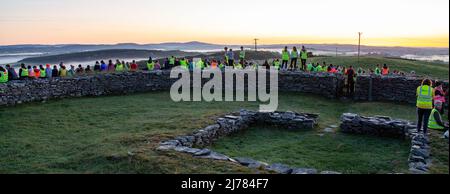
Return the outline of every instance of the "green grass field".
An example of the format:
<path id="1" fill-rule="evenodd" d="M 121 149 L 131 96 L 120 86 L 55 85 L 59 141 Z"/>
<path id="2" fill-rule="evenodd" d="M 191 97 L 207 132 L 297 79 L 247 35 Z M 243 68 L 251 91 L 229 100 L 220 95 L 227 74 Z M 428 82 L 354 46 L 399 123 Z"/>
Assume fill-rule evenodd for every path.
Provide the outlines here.
<path id="1" fill-rule="evenodd" d="M 186 155 L 172 152 L 158 152 L 154 150 L 160 141 L 188 133 L 212 123 L 218 116 L 244 108 L 256 110 L 258 103 L 248 102 L 217 102 L 213 103 L 199 102 L 173 103 L 168 92 L 154 92 L 134 95 L 91 98 L 68 99 L 0 108 L 0 173 L 253 173 L 255 172 L 237 165 L 225 162 L 212 162 L 208 160 L 196 159 Z M 331 156 L 337 158 L 349 156 L 326 152 L 331 148 L 337 149 L 338 142 L 343 144 L 342 148 L 357 161 L 364 161 L 366 156 L 359 154 L 351 154 L 352 149 L 359 153 L 366 151 L 362 148 L 350 148 L 356 145 L 362 145 L 362 141 L 371 142 L 366 148 L 374 148 L 376 153 L 372 155 L 374 161 L 378 160 L 387 162 L 384 166 L 353 164 L 355 167 L 345 172 L 387 172 L 393 169 L 403 170 L 407 167 L 401 165 L 405 156 L 402 143 L 386 146 L 386 153 L 379 150 L 391 140 L 379 140 L 365 137 L 349 138 L 344 135 L 327 135 L 319 140 L 316 136 L 326 126 L 339 123 L 339 118 L 343 112 L 351 112 L 367 115 L 384 115 L 411 120 L 415 119 L 415 106 L 379 102 L 367 103 L 352 103 L 326 99 L 318 96 L 290 93 L 281 93 L 279 110 L 320 113 L 320 125 L 317 129 L 304 134 L 277 133 L 263 132 L 260 136 L 272 139 L 266 139 L 269 143 L 259 150 L 271 149 L 275 146 L 289 147 L 296 137 L 317 143 L 311 145 L 319 154 L 310 159 L 302 161 L 293 160 L 294 164 L 301 164 L 322 159 L 329 160 Z M 448 173 L 448 145 L 445 140 L 439 139 L 438 132 L 433 132 L 433 173 Z M 298 158 L 297 151 L 311 149 L 300 145 L 289 152 L 289 157 Z M 248 142 L 257 142 L 261 137 L 249 130 L 250 135 L 246 135 L 241 138 L 249 138 Z M 269 155 L 262 156 L 274 161 L 283 160 L 276 152 Z M 330 164 L 323 162 L 316 168 L 335 168 Z M 391 154 L 400 151 L 398 157 Z M 399 160 L 398 164 L 392 162 Z M 339 169 L 345 169 L 344 165 Z"/>
<path id="2" fill-rule="evenodd" d="M 376 65 L 379 64 L 381 65 L 386 64 L 389 66 L 391 71 L 398 70 L 406 73 L 410 73 L 411 71 L 415 71 L 417 75 L 439 79 L 448 80 L 449 74 L 449 63 L 430 62 L 409 60 L 404 59 L 376 57 L 365 56 L 360 58 L 360 62 L 362 69 L 375 69 Z M 328 64 L 339 65 L 343 65 L 348 67 L 352 64 L 355 68 L 359 68 L 358 63 L 357 57 L 351 57 L 349 56 L 341 57 L 316 57 L 310 58 L 311 62 L 323 64 L 321 63 L 325 62 Z"/>
<path id="3" fill-rule="evenodd" d="M 410 142 L 395 139 L 343 134 L 341 133 L 319 133 L 319 131 L 302 131 L 298 132 L 286 130 L 260 127 L 256 127 L 230 137 L 219 140 L 211 149 L 235 157 L 250 157 L 268 163 L 282 163 L 294 167 L 315 168 L 321 171 L 331 170 L 346 173 L 384 173 L 407 172 L 409 167 L 407 163 L 410 147 Z"/>

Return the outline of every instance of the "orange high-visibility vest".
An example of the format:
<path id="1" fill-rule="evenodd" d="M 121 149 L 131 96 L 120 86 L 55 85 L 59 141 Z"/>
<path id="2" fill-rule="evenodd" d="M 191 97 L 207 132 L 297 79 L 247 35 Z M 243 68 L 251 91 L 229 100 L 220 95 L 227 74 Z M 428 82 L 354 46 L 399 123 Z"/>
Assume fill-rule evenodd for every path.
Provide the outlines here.
<path id="1" fill-rule="evenodd" d="M 211 68 L 214 69 L 218 67 L 218 66 L 217 62 L 212 62 L 211 64 Z"/>
<path id="2" fill-rule="evenodd" d="M 385 68 L 387 69 L 383 68 L 382 71 L 383 76 L 384 75 L 388 75 L 389 73 L 389 68 Z"/>

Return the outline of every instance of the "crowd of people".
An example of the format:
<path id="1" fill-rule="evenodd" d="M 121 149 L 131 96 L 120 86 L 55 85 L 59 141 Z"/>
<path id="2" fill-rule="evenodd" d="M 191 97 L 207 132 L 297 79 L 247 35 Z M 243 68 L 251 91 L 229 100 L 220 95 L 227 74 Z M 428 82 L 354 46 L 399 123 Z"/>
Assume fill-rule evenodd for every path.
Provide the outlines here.
<path id="1" fill-rule="evenodd" d="M 67 67 L 63 62 L 58 65 L 43 65 L 33 66 L 21 64 L 18 74 L 15 69 L 7 64 L 5 68 L 0 66 L 0 83 L 4 83 L 16 79 L 32 79 L 62 77 L 69 77 L 101 73 L 147 70 L 151 71 L 155 70 L 168 69 L 178 66 L 188 70 L 210 68 L 218 68 L 223 69 L 226 67 L 231 67 L 237 69 L 242 69 L 250 67 L 256 69 L 258 64 L 247 59 L 246 52 L 242 46 L 238 52 L 236 52 L 226 47 L 225 46 L 224 51 L 223 59 L 218 59 L 200 58 L 196 59 L 183 57 L 178 57 L 172 56 L 164 59 L 154 60 L 150 57 L 145 66 L 140 68 L 136 61 L 128 62 L 117 60 L 114 62 L 110 59 L 107 64 L 103 61 L 98 61 L 92 66 L 88 65 L 85 67 L 78 65 L 78 67 L 71 65 Z M 328 64 L 326 62 L 320 63 L 307 62 L 308 58 L 311 55 L 304 46 L 299 50 L 294 46 L 290 52 L 286 46 L 281 53 L 281 58 L 276 58 L 271 61 L 265 60 L 262 66 L 269 68 L 272 66 L 281 71 L 327 72 L 328 73 L 338 73 L 346 75 L 347 93 L 352 94 L 354 91 L 354 86 L 357 75 L 369 74 L 380 75 L 405 75 L 405 73 L 395 70 L 391 72 L 387 64 L 381 65 L 378 63 L 374 69 L 363 69 L 361 66 L 356 69 L 352 66 L 348 67 L 338 65 Z M 296 66 L 299 59 L 300 65 Z"/>
<path id="2" fill-rule="evenodd" d="M 5 83 L 12 80 L 19 79 L 45 79 L 57 77 L 70 77 L 100 73 L 105 73 L 146 70 L 149 71 L 165 69 L 170 69 L 177 66 L 191 70 L 195 68 L 201 69 L 208 68 L 219 68 L 232 67 L 236 69 L 243 69 L 249 67 L 257 68 L 258 64 L 246 60 L 246 53 L 243 47 L 240 48 L 238 60 L 235 60 L 235 52 L 225 46 L 223 60 L 213 59 L 189 59 L 185 57 L 179 58 L 172 56 L 163 60 L 154 60 L 150 57 L 146 64 L 146 68 L 140 68 L 136 61 L 128 62 L 118 60 L 114 63 L 111 59 L 106 64 L 104 61 L 96 62 L 93 68 L 89 65 L 84 68 L 81 64 L 76 67 L 72 65 L 68 69 L 64 63 L 52 66 L 51 64 L 44 65 L 33 66 L 21 64 L 18 73 L 9 64 L 4 67 L 0 66 L 0 83 Z M 299 52 L 295 46 L 290 53 L 286 46 L 281 53 L 281 59 L 275 58 L 270 64 L 266 59 L 262 66 L 269 68 L 272 66 L 279 70 L 284 71 L 322 72 L 333 73 L 338 73 L 346 75 L 347 94 L 353 94 L 357 75 L 368 74 L 380 75 L 380 76 L 393 74 L 404 75 L 404 73 L 395 70 L 391 72 L 387 64 L 381 65 L 377 64 L 375 69 L 364 70 L 360 67 L 355 70 L 352 65 L 347 68 L 343 66 L 324 63 L 307 63 L 308 53 L 304 46 Z M 418 131 L 422 131 L 426 134 L 428 128 L 437 129 L 446 129 L 448 134 L 448 123 L 444 123 L 440 115 L 444 113 L 445 96 L 447 95 L 440 84 L 434 88 L 431 80 L 425 79 L 422 84 L 417 89 L 417 115 L 418 119 L 417 126 Z M 301 62 L 299 67 L 296 66 L 299 58 Z"/>
<path id="3" fill-rule="evenodd" d="M 117 60 L 115 64 L 110 59 L 107 65 L 104 61 L 98 62 L 98 60 L 92 68 L 89 64 L 85 68 L 81 64 L 76 67 L 71 64 L 69 69 L 62 61 L 59 65 L 49 65 L 51 64 L 33 66 L 29 65 L 28 66 L 22 63 L 17 73 L 14 68 L 9 65 L 4 66 L 7 68 L 0 66 L 0 71 L 2 75 L 0 78 L 0 83 L 5 83 L 8 81 L 19 79 L 37 79 L 59 77 L 70 77 L 93 74 L 98 73 L 119 72 L 130 71 L 138 71 L 138 66 L 134 59 L 131 63 Z"/>

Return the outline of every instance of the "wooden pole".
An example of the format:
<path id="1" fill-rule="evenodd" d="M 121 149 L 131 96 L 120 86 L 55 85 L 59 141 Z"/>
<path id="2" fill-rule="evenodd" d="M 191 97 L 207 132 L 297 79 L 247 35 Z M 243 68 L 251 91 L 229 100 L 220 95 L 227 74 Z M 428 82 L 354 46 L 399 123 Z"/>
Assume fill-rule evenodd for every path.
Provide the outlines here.
<path id="1" fill-rule="evenodd" d="M 358 44 L 358 67 L 360 64 L 360 50 L 361 38 L 362 32 L 358 32 L 359 37 Z"/>

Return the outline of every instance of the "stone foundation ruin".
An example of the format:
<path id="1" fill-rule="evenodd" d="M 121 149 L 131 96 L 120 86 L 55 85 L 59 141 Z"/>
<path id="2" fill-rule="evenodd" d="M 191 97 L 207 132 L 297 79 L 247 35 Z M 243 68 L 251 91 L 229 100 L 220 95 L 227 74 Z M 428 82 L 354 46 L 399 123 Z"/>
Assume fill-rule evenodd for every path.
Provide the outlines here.
<path id="1" fill-rule="evenodd" d="M 404 140 L 411 140 L 411 147 L 409 159 L 409 169 L 411 173 L 428 173 L 431 162 L 429 139 L 422 134 L 417 132 L 417 128 L 415 124 L 405 120 L 393 119 L 389 117 L 380 116 L 370 117 L 365 117 L 350 113 L 344 113 L 341 118 L 342 123 L 340 124 L 341 132 L 346 133 L 357 134 L 372 135 L 384 137 L 396 138 Z"/>
<path id="2" fill-rule="evenodd" d="M 293 168 L 283 164 L 268 164 L 248 158 L 232 158 L 220 153 L 215 152 L 203 147 L 210 145 L 218 139 L 241 131 L 255 125 L 268 125 L 277 128 L 283 128 L 289 130 L 312 130 L 317 124 L 319 115 L 315 114 L 289 112 L 276 112 L 272 113 L 262 112 L 256 112 L 245 110 L 241 110 L 240 112 L 228 115 L 217 119 L 215 124 L 206 127 L 198 130 L 189 135 L 181 136 L 171 140 L 161 142 L 157 150 L 163 151 L 166 150 L 175 150 L 175 151 L 189 154 L 194 157 L 218 160 L 229 161 L 251 168 L 258 169 L 264 169 L 278 173 L 285 174 L 315 174 L 319 172 L 311 168 Z M 338 172 L 327 171 L 321 172 L 325 174 L 337 173 Z"/>

